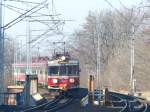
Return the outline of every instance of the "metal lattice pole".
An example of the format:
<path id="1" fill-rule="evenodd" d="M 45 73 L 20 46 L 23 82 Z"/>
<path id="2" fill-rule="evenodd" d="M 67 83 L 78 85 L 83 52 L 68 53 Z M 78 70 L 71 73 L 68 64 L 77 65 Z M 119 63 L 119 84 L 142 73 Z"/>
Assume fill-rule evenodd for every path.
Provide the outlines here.
<path id="1" fill-rule="evenodd" d="M 101 47 L 100 39 L 100 35 L 98 30 L 99 30 L 100 25 L 98 23 L 97 30 L 97 65 L 96 70 L 97 70 L 96 74 L 97 78 L 97 89 L 101 89 L 102 88 L 102 84 L 101 86 L 102 82 L 99 82 L 103 80 L 101 80 L 99 79 L 103 77 L 99 76 L 101 75 L 101 71 L 100 68 L 101 70 L 100 63 L 101 65 L 100 61 L 101 62 L 100 60 L 101 56 L 100 45 Z"/>
<path id="2" fill-rule="evenodd" d="M 4 35 L 3 24 L 2 20 L 3 21 L 2 6 L 2 5 L 0 5 L 0 94 L 1 93 L 5 92 L 4 91 Z M 3 95 L 1 94 L 0 97 L 0 104 L 4 103 L 3 102 Z M 1 4 L 2 4 L 2 0 L 0 0 L 0 4 Z"/>
<path id="3" fill-rule="evenodd" d="M 130 71 L 131 69 L 130 82 L 131 92 L 133 95 L 134 91 L 134 37 L 132 37 L 131 40 L 131 67 Z"/>

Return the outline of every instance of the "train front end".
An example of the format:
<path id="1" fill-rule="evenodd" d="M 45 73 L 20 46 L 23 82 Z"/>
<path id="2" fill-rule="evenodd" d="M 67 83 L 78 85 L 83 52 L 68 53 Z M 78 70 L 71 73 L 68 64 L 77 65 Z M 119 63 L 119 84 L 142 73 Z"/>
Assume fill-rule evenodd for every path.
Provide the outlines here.
<path id="1" fill-rule="evenodd" d="M 79 61 L 74 59 L 66 59 L 65 56 L 62 56 L 60 59 L 52 60 L 48 62 L 48 88 L 50 91 L 55 90 L 65 91 L 68 90 L 76 88 L 80 87 L 79 86 Z"/>

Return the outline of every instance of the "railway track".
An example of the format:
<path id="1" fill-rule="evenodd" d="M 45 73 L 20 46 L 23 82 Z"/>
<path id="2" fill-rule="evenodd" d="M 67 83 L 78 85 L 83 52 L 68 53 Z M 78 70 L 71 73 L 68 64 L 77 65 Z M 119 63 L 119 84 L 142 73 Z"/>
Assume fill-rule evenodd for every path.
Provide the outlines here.
<path id="1" fill-rule="evenodd" d="M 74 100 L 70 98 L 58 98 L 52 101 L 38 106 L 26 109 L 20 112 L 50 112 L 55 111 L 63 107 L 64 107 L 72 101 Z"/>
<path id="2" fill-rule="evenodd" d="M 66 101 L 62 103 L 60 102 L 59 101 L 56 105 L 50 106 L 44 109 L 45 111 L 44 112 L 55 112 L 55 111 L 60 109 L 63 108 L 69 104 L 74 100 L 70 98 L 68 99 L 66 99 Z M 40 111 L 42 112 L 44 111 Z"/>
<path id="3" fill-rule="evenodd" d="M 51 101 L 44 103 L 40 105 L 28 108 L 21 111 L 22 112 L 53 112 L 60 109 L 64 107 L 70 103 L 74 100 L 73 98 L 64 96 L 65 95 L 59 95 L 61 96 L 57 96 L 56 98 Z"/>
<path id="4" fill-rule="evenodd" d="M 32 112 L 37 111 L 41 109 L 44 108 L 44 107 L 50 105 L 48 106 L 53 105 L 58 102 L 62 99 L 62 96 L 60 96 L 51 101 L 44 103 L 40 105 L 28 108 L 25 109 L 20 112 L 29 112 L 34 111 Z"/>
<path id="5" fill-rule="evenodd" d="M 109 94 L 113 97 L 115 98 L 113 99 L 120 99 L 116 101 L 111 102 L 115 105 L 113 106 L 122 106 L 122 110 L 121 108 L 120 112 L 150 112 L 150 105 L 148 105 L 148 103 L 136 97 L 128 95 L 124 95 L 119 93 L 113 93 Z"/>
<path id="6" fill-rule="evenodd" d="M 103 110 L 105 112 L 140 112 L 150 112 L 150 106 L 145 100 L 132 96 L 128 95 L 124 95 L 119 93 L 110 92 L 110 96 L 113 106 L 112 108 L 107 107 L 103 107 L 99 106 L 96 107 L 91 104 L 89 105 L 85 108 L 81 108 L 80 105 L 80 101 L 83 96 L 87 95 L 87 90 L 82 89 L 79 91 L 73 91 L 71 94 L 73 95 L 67 94 L 62 94 L 56 97 L 52 100 L 34 107 L 27 108 L 19 111 L 19 110 L 16 112 L 54 112 L 58 111 L 65 112 L 76 112 L 77 109 L 78 111 L 79 112 L 83 112 L 83 110 L 91 109 L 89 110 L 92 110 L 88 112 L 93 112 Z M 116 109 L 115 111 L 113 110 Z M 13 110 L 12 112 L 14 112 Z"/>

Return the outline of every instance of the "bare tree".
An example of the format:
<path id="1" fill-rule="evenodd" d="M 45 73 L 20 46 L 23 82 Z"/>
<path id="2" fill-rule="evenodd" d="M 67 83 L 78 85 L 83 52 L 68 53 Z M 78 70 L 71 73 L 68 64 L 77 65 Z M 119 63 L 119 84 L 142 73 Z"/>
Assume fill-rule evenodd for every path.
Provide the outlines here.
<path id="1" fill-rule="evenodd" d="M 90 69 L 91 73 L 96 74 L 97 58 L 97 49 L 98 45 L 97 42 L 99 37 L 100 39 L 100 68 L 101 74 L 102 74 L 100 79 L 103 80 L 106 85 L 112 85 L 115 83 L 116 77 L 118 78 L 121 86 L 124 87 L 126 82 L 125 83 L 124 79 L 129 80 L 129 75 L 126 71 L 125 74 L 125 78 L 122 78 L 123 75 L 112 75 L 112 73 L 105 71 L 108 71 L 110 63 L 115 59 L 117 60 L 116 56 L 120 56 L 121 51 L 125 51 L 129 50 L 129 40 L 132 35 L 134 35 L 132 30 L 138 28 L 137 23 L 141 22 L 142 20 L 142 16 L 141 15 L 137 17 L 137 12 L 133 7 L 132 9 L 124 10 L 121 11 L 121 14 L 113 11 L 103 11 L 99 13 L 89 12 L 89 14 L 87 18 L 86 17 L 86 22 L 87 23 L 83 24 L 83 29 L 75 32 L 75 37 L 71 40 L 74 42 L 74 46 L 72 50 L 73 53 L 79 58 L 81 63 L 81 67 L 84 71 L 84 77 L 88 74 L 86 69 L 87 69 L 85 65 L 88 65 L 88 69 Z M 131 60 L 127 59 L 127 60 L 127 64 L 129 65 Z M 129 69 L 129 66 L 126 66 L 126 70 Z M 113 82 L 109 80 L 112 78 Z M 110 79 L 108 77 L 111 75 Z M 121 63 L 121 60 L 118 61 Z M 129 53 L 128 56 L 130 55 Z M 87 82 L 82 82 L 85 83 Z"/>

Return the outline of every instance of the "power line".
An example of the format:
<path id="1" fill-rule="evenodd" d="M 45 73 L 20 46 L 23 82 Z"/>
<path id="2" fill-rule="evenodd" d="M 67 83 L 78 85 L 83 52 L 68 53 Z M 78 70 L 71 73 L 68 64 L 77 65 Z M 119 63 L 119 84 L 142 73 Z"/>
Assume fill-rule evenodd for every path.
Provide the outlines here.
<path id="1" fill-rule="evenodd" d="M 129 9 L 120 1 L 122 0 L 119 0 L 120 4 L 126 9 Z"/>
<path id="2" fill-rule="evenodd" d="M 116 8 L 107 0 L 103 0 L 114 9 L 115 9 L 117 13 L 121 15 L 125 21 L 128 21 L 128 19 Z"/>
<path id="3" fill-rule="evenodd" d="M 118 14 L 122 16 L 125 21 L 129 21 L 128 18 L 127 18 L 116 8 L 107 0 L 104 0 L 107 4 L 111 6 Z M 143 15 L 140 21 L 143 21 L 144 17 L 144 15 Z M 131 22 L 129 23 L 132 24 L 134 27 L 136 23 L 135 24 Z M 136 16 L 139 16 L 139 12 L 138 15 Z M 142 3 L 143 2 L 139 3 L 142 4 Z M 133 7 L 132 10 L 133 12 Z M 121 1 L 120 0 L 120 2 L 121 2 Z"/>

